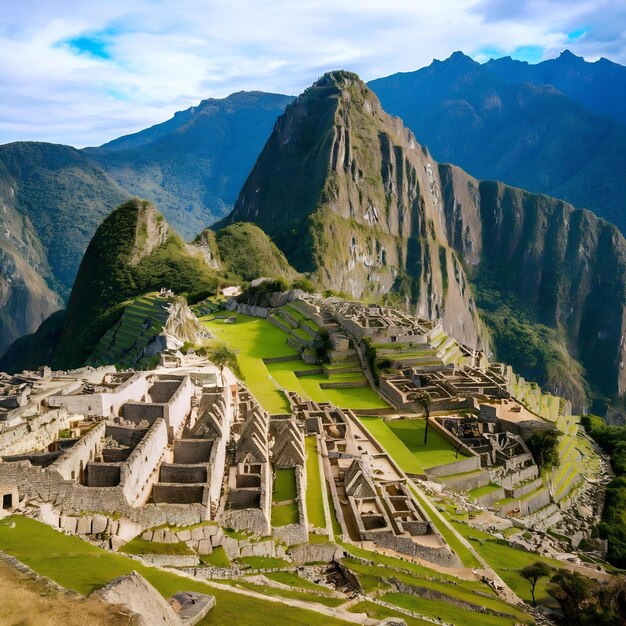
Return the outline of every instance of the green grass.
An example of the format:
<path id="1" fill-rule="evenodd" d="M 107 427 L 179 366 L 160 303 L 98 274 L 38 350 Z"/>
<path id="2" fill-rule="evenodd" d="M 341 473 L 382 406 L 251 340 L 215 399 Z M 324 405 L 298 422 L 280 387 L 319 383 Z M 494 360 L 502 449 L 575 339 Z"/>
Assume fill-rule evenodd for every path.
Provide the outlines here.
<path id="1" fill-rule="evenodd" d="M 199 557 L 201 561 L 204 565 L 216 567 L 221 568 L 230 568 L 231 562 L 222 546 L 217 546 L 219 547 L 213 548 L 211 555 L 203 555 Z"/>
<path id="2" fill-rule="evenodd" d="M 225 324 L 218 320 L 208 321 L 208 316 L 199 320 L 219 339 L 225 342 L 232 348 L 238 350 L 238 365 L 250 390 L 261 404 L 265 410 L 271 413 L 284 413 L 289 412 L 289 404 L 283 393 L 272 383 L 268 369 L 261 359 L 266 358 L 298 354 L 296 350 L 287 345 L 285 333 L 265 319 L 235 314 L 237 320 L 236 324 Z"/>
<path id="3" fill-rule="evenodd" d="M 326 521 L 323 502 L 323 491 L 322 487 L 316 437 L 314 436 L 309 436 L 305 438 L 307 481 L 306 499 L 308 520 L 314 527 L 321 528 L 326 528 Z"/>
<path id="4" fill-rule="evenodd" d="M 225 324 L 218 320 L 209 321 L 211 315 L 199 319 L 219 339 L 225 342 L 232 348 L 238 351 L 238 363 L 247 385 L 264 408 L 271 413 L 286 413 L 290 409 L 286 398 L 276 385 L 316 402 L 330 402 L 342 408 L 359 409 L 384 408 L 388 406 L 371 388 L 333 389 L 320 389 L 320 383 L 331 380 L 323 374 L 319 374 L 297 378 L 293 372 L 316 368 L 305 364 L 301 360 L 264 364 L 263 358 L 292 355 L 299 354 L 286 343 L 287 335 L 280 329 L 264 319 L 237 314 L 236 324 Z"/>
<path id="5" fill-rule="evenodd" d="M 478 604 L 495 612 L 507 614 L 522 620 L 528 619 L 525 613 L 495 597 L 489 597 L 476 594 L 476 586 L 471 582 L 458 579 L 454 582 L 448 581 L 435 581 L 428 577 L 418 577 L 414 574 L 409 574 L 397 571 L 389 572 L 381 571 L 381 567 L 370 565 L 365 565 L 353 559 L 344 559 L 344 565 L 356 573 L 362 582 L 364 576 L 370 585 L 375 582 L 371 579 L 379 578 L 377 589 L 384 588 L 383 578 L 393 577 L 406 584 L 426 588 L 458 600 Z"/>
<path id="6" fill-rule="evenodd" d="M 273 494 L 272 498 L 274 502 L 283 502 L 283 501 L 295 499 L 297 495 L 297 490 L 295 472 L 295 468 L 288 468 L 286 469 L 276 469 L 274 483 Z"/>
<path id="7" fill-rule="evenodd" d="M 320 615 L 314 612 L 293 607 L 282 607 L 276 604 L 219 589 L 202 582 L 146 566 L 125 556 L 100 549 L 74 536 L 67 536 L 35 520 L 18 516 L 12 516 L 0 521 L 0 549 L 26 564 L 39 574 L 50 578 L 65 587 L 86 595 L 102 587 L 114 578 L 128 574 L 134 570 L 146 578 L 166 598 L 177 592 L 184 590 L 207 593 L 216 597 L 216 607 L 199 623 L 203 626 L 222 626 L 227 623 L 239 626 L 264 626 L 275 623 L 277 613 L 288 611 L 290 624 L 305 626 L 320 626 Z M 345 625 L 345 621 L 324 616 L 324 625 L 334 626 Z"/>
<path id="8" fill-rule="evenodd" d="M 423 469 L 456 462 L 465 458 L 461 452 L 457 455 L 452 445 L 433 428 L 429 428 L 427 445 L 423 443 L 426 423 L 424 419 L 413 419 L 409 420 L 398 420 L 386 422 L 388 427 L 416 457 Z"/>
<path id="9" fill-rule="evenodd" d="M 273 505 L 271 512 L 271 520 L 272 526 L 279 527 L 298 523 L 299 519 L 299 515 L 297 503 L 293 502 L 292 503 L 280 505 Z"/>
<path id="10" fill-rule="evenodd" d="M 265 577 L 276 582 L 293 587 L 317 591 L 328 595 L 332 595 L 332 591 L 328 588 L 303 578 L 292 572 L 275 572 L 273 573 L 268 573 L 264 574 Z"/>
<path id="11" fill-rule="evenodd" d="M 369 601 L 362 601 L 349 608 L 349 612 L 358 613 L 366 613 L 370 618 L 377 619 L 382 621 L 386 618 L 391 617 L 401 618 L 406 622 L 407 626 L 432 626 L 432 622 L 426 621 L 416 618 L 408 616 L 398 611 L 394 611 L 386 607 L 381 606 Z"/>
<path id="12" fill-rule="evenodd" d="M 128 554 L 140 555 L 141 554 L 158 554 L 181 555 L 189 555 L 195 553 L 184 542 L 172 543 L 162 543 L 144 540 L 141 537 L 137 537 L 132 540 L 121 547 L 118 551 Z"/>
<path id="13" fill-rule="evenodd" d="M 518 623 L 515 617 L 505 618 L 481 612 L 478 619 L 476 612 L 464 609 L 440 600 L 435 600 L 394 592 L 384 594 L 381 599 L 387 602 L 429 617 L 441 619 L 458 626 L 476 626 L 478 620 L 481 626 L 513 626 Z"/>
<path id="14" fill-rule="evenodd" d="M 335 607 L 346 602 L 346 598 L 340 598 L 323 595 L 317 595 L 303 591 L 283 589 L 278 588 L 268 585 L 260 585 L 241 578 L 232 580 L 224 580 L 223 582 L 230 585 L 247 589 L 266 595 L 298 600 L 320 604 L 330 607 Z M 326 616 L 319 615 L 318 618 L 325 621 L 321 622 L 326 624 Z M 276 615 L 271 623 L 276 624 L 278 617 Z"/>
<path id="15" fill-rule="evenodd" d="M 468 497 L 472 499 L 477 499 L 481 497 L 489 494 L 501 488 L 498 485 L 490 483 L 490 484 L 468 491 Z"/>
<path id="16" fill-rule="evenodd" d="M 554 568 L 561 568 L 565 565 L 557 560 L 548 558 L 535 553 L 529 552 L 514 548 L 486 533 L 482 532 L 463 523 L 452 521 L 453 526 L 465 537 L 471 541 L 475 549 L 500 576 L 513 591 L 527 602 L 531 601 L 530 587 L 528 581 L 520 576 L 519 571 L 523 568 L 536 562 L 541 561 Z M 547 599 L 546 587 L 549 579 L 541 579 L 537 586 L 536 595 L 538 602 Z"/>
<path id="17" fill-rule="evenodd" d="M 283 559 L 272 557 L 249 556 L 247 557 L 241 557 L 234 560 L 241 565 L 246 565 L 251 568 L 257 569 L 289 567 L 290 563 Z"/>

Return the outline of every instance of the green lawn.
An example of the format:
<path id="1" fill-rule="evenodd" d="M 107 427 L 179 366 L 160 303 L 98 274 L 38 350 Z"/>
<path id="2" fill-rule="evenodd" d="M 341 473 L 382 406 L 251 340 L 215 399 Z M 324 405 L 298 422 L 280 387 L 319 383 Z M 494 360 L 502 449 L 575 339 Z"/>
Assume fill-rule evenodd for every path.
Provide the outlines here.
<path id="1" fill-rule="evenodd" d="M 297 490 L 295 472 L 295 468 L 287 468 L 285 469 L 276 469 L 274 483 L 273 494 L 272 498 L 274 502 L 283 502 L 283 501 L 295 499 L 297 495 Z"/>
<path id="2" fill-rule="evenodd" d="M 276 582 L 293 587 L 317 591 L 328 595 L 332 595 L 332 591 L 328 588 L 301 577 L 294 573 L 290 572 L 275 572 L 263 574 L 265 577 Z"/>
<path id="3" fill-rule="evenodd" d="M 476 612 L 464 609 L 440 600 L 433 600 L 422 597 L 393 592 L 383 595 L 381 599 L 387 602 L 432 618 L 438 618 L 458 626 L 475 626 L 479 623 L 483 626 L 514 626 L 518 621 L 513 617 L 506 618 L 481 612 L 478 618 Z"/>
<path id="4" fill-rule="evenodd" d="M 419 619 L 408 616 L 398 611 L 394 611 L 386 607 L 381 606 L 369 601 L 362 601 L 347 609 L 351 612 L 356 613 L 365 613 L 371 618 L 381 620 L 381 621 L 389 617 L 394 617 L 402 619 L 406 622 L 407 626 L 432 626 L 432 622 Z"/>
<path id="5" fill-rule="evenodd" d="M 241 587 L 266 595 L 286 598 L 321 604 L 330 607 L 335 607 L 346 602 L 346 598 L 340 598 L 323 595 L 317 595 L 306 591 L 282 589 L 268 585 L 261 585 L 241 579 L 226 580 L 222 581 L 226 584 Z M 317 615 L 321 623 L 326 624 L 326 615 Z M 271 623 L 274 624 L 279 621 L 278 614 Z M 291 623 L 290 621 L 285 623 Z"/>
<path id="6" fill-rule="evenodd" d="M 424 469 L 455 462 L 465 458 L 460 452 L 457 457 L 454 447 L 433 428 L 429 428 L 427 445 L 424 444 L 425 419 L 412 419 L 390 421 L 386 423 L 389 428 L 413 454 Z"/>
<path id="7" fill-rule="evenodd" d="M 238 351 L 238 363 L 247 385 L 260 403 L 269 413 L 285 413 L 289 411 L 289 404 L 283 393 L 273 384 L 268 370 L 262 359 L 266 358 L 298 354 L 296 350 L 287 345 L 285 333 L 265 319 L 236 314 L 237 322 L 233 324 L 224 324 L 221 320 L 207 321 L 212 315 L 200 318 L 201 322 L 219 339 L 225 342 Z"/>
<path id="8" fill-rule="evenodd" d="M 263 358 L 292 355 L 299 354 L 286 343 L 287 335 L 280 329 L 265 319 L 236 314 L 237 322 L 233 324 L 225 324 L 220 320 L 209 321 L 212 315 L 201 317 L 200 321 L 219 339 L 225 342 L 238 352 L 238 363 L 248 387 L 266 410 L 271 413 L 288 413 L 289 406 L 286 398 L 276 385 L 299 394 L 316 402 L 330 402 L 342 408 L 359 409 L 367 409 L 384 408 L 388 406 L 371 388 L 333 389 L 320 389 L 320 383 L 330 381 L 323 373 L 299 378 L 293 372 L 316 368 L 299 360 L 265 364 Z M 353 375 L 347 380 L 362 380 L 362 374 L 357 377 Z"/>
<path id="9" fill-rule="evenodd" d="M 273 505 L 271 512 L 271 524 L 276 527 L 285 526 L 298 523 L 299 519 L 298 507 L 296 502 L 291 502 L 291 503 L 280 505 Z"/>
<path id="10" fill-rule="evenodd" d="M 308 520 L 314 527 L 321 528 L 326 528 L 326 522 L 323 501 L 323 493 L 321 479 L 316 437 L 314 436 L 309 436 L 305 438 L 307 481 L 306 499 Z"/>
<path id="11" fill-rule="evenodd" d="M 203 555 L 199 557 L 203 564 L 215 567 L 224 568 L 230 568 L 231 562 L 222 546 L 217 546 L 219 547 L 215 547 L 210 555 Z"/>
<path id="12" fill-rule="evenodd" d="M 525 551 L 514 548 L 486 533 L 480 531 L 461 522 L 452 521 L 453 526 L 466 538 L 470 540 L 474 548 L 501 577 L 514 592 L 527 602 L 531 601 L 530 587 L 528 581 L 519 575 L 519 570 L 538 561 L 544 562 L 551 567 L 561 568 L 565 565 L 557 560 L 548 558 L 535 553 Z M 540 580 L 537 586 L 536 595 L 538 602 L 548 598 L 546 590 L 549 579 L 545 578 Z"/>
<path id="13" fill-rule="evenodd" d="M 113 578 L 125 575 L 134 570 L 146 578 L 166 598 L 179 591 L 187 590 L 211 594 L 216 597 L 216 607 L 199 623 L 203 626 L 233 624 L 240 626 L 265 626 L 276 622 L 277 616 L 288 611 L 290 624 L 305 626 L 319 626 L 321 616 L 315 612 L 277 604 L 215 588 L 200 581 L 182 577 L 144 565 L 125 556 L 102 550 L 74 536 L 67 536 L 37 521 L 19 516 L 12 516 L 0 521 L 0 549 L 26 564 L 39 574 L 50 578 L 64 587 L 86 594 L 105 585 Z M 334 626 L 345 625 L 344 621 L 324 616 L 323 623 Z"/>

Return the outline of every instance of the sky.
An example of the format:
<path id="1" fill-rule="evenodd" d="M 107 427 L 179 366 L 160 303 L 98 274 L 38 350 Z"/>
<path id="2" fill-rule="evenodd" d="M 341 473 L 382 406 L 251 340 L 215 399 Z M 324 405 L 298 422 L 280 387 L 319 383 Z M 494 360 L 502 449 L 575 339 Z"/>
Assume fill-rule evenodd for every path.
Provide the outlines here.
<path id="1" fill-rule="evenodd" d="M 80 147 L 99 144 L 168 119 L 175 113 L 210 97 L 224 97 L 236 91 L 256 89 L 296 95 L 326 71 L 339 68 L 356 71 L 365 81 L 398 72 L 416 70 L 459 49 L 479 61 L 506 55 L 534 63 L 557 56 L 566 48 L 592 62 L 602 56 L 626 65 L 626 1 L 617 0 L 222 0 L 1 0 L 0 10 L 0 143 L 21 140 L 51 141 Z"/>

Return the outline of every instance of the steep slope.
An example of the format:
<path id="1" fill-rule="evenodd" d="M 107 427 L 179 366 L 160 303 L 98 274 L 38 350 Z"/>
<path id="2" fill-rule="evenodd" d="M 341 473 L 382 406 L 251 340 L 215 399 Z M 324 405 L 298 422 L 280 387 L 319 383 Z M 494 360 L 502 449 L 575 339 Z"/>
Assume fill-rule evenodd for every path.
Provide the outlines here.
<path id="1" fill-rule="evenodd" d="M 229 271 L 247 281 L 260 277 L 283 278 L 289 281 L 294 280 L 299 275 L 289 264 L 284 255 L 259 227 L 250 223 L 236 223 L 219 230 L 215 235 L 216 243 L 219 253 L 223 269 Z"/>
<path id="2" fill-rule="evenodd" d="M 319 285 L 360 298 L 378 298 L 393 290 L 421 316 L 442 318 L 447 331 L 469 345 L 477 347 L 483 345 L 480 325 L 461 264 L 446 242 L 437 165 L 399 120 L 390 118 L 382 109 L 376 97 L 355 75 L 347 72 L 332 72 L 323 77 L 299 97 L 278 120 L 273 132 L 243 188 L 232 213 L 225 222 L 253 221 L 269 234 L 295 268 L 301 271 L 312 271 Z"/>
<path id="3" fill-rule="evenodd" d="M 596 396 L 613 396 L 626 391 L 626 374 L 623 369 L 624 349 L 622 338 L 626 322 L 626 242 L 616 227 L 585 210 L 575 210 L 570 204 L 545 196 L 533 194 L 495 182 L 477 182 L 456 166 L 440 165 L 449 241 L 463 260 L 476 290 L 477 302 L 491 328 L 498 356 L 532 378 L 573 400 L 577 407 L 584 406 L 585 387 L 582 374 Z"/>
<path id="4" fill-rule="evenodd" d="M 594 396 L 611 396 L 625 392 L 626 379 L 622 369 L 624 350 L 621 339 L 626 321 L 626 242 L 616 228 L 586 211 L 577 211 L 562 201 L 490 182 L 480 183 L 457 167 L 437 164 L 400 121 L 385 114 L 375 96 L 352 74 L 333 71 L 304 92 L 279 120 L 227 221 L 252 220 L 267 232 L 299 271 L 312 271 L 319 284 L 360 298 L 375 299 L 389 293 L 401 294 L 418 314 L 441 318 L 449 334 L 471 345 L 479 345 L 481 333 L 471 293 L 476 290 L 499 357 L 505 356 L 523 374 L 556 392 L 565 393 L 579 408 L 585 405 L 589 385 Z"/>
<path id="5" fill-rule="evenodd" d="M 120 206 L 102 222 L 91 241 L 84 256 L 69 299 L 63 330 L 56 354 L 55 365 L 65 367 L 81 365 L 104 332 L 118 320 L 122 312 L 121 303 L 132 297 L 165 287 L 171 289 L 177 294 L 214 292 L 217 282 L 216 274 L 206 265 L 203 256 L 190 250 L 149 202 L 135 199 Z"/>
<path id="6" fill-rule="evenodd" d="M 68 295 L 83 252 L 98 223 L 111 209 L 122 201 L 125 194 L 117 185 L 78 151 L 70 147 L 39 143 L 14 143 L 0 146 L 0 355 L 19 336 L 34 332 L 45 318 L 62 307 L 62 297 Z"/>
<path id="7" fill-rule="evenodd" d="M 615 223 L 626 233 L 626 212 L 623 207 L 626 194 L 626 128 L 616 120 L 600 116 L 548 84 L 529 66 L 529 76 L 536 73 L 537 84 L 522 82 L 526 77 L 522 72 L 512 73 L 520 80 L 506 76 L 507 63 L 497 72 L 499 61 L 481 65 L 458 51 L 443 62 L 435 61 L 429 66 L 415 72 L 399 74 L 372 81 L 369 85 L 378 96 L 385 110 L 402 118 L 404 122 L 429 149 L 438 160 L 457 164 L 478 178 L 497 179 L 516 186 L 562 198 L 581 208 L 588 208 L 598 215 Z M 557 69 L 565 63 L 557 60 L 553 64 L 559 67 L 549 76 L 561 76 L 571 92 L 588 89 L 585 75 L 573 76 Z M 593 85 L 603 85 L 606 93 L 611 92 L 610 79 L 595 78 Z"/>
<path id="8" fill-rule="evenodd" d="M 534 64 L 505 57 L 491 60 L 484 64 L 485 69 L 505 82 L 514 83 L 528 82 L 538 85 L 551 85 L 574 101 L 600 115 L 612 117 L 623 124 L 626 124 L 626 108 L 623 104 L 626 100 L 626 68 L 605 58 L 601 58 L 594 62 L 587 62 L 582 58 L 566 50 L 556 58 Z"/>
<path id="9" fill-rule="evenodd" d="M 188 239 L 196 234 L 207 224 L 221 217 L 230 210 L 243 183 L 269 134 L 276 119 L 294 97 L 260 92 L 240 92 L 223 99 L 210 99 L 202 101 L 198 106 L 176 113 L 172 119 L 132 135 L 119 138 L 98 148 L 89 148 L 84 151 L 124 188 L 133 194 L 151 200 L 159 206 L 168 220 Z"/>

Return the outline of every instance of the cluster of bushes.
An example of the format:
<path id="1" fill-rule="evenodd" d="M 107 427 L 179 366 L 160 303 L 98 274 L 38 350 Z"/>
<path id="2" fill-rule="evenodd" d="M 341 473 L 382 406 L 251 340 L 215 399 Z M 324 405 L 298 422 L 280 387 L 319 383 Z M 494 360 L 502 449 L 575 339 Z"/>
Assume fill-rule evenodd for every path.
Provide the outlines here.
<path id="1" fill-rule="evenodd" d="M 608 560 L 613 564 L 619 567 L 626 568 L 626 426 L 609 426 L 599 417 L 592 415 L 582 417 L 582 423 L 589 434 L 611 457 L 611 464 L 616 477 L 607 485 L 605 504 L 600 529 L 600 536 L 608 541 Z"/>

